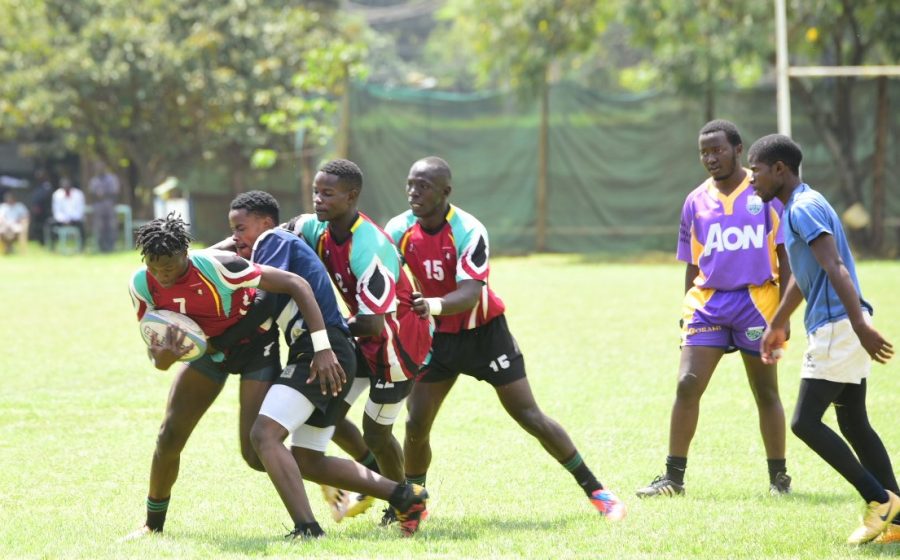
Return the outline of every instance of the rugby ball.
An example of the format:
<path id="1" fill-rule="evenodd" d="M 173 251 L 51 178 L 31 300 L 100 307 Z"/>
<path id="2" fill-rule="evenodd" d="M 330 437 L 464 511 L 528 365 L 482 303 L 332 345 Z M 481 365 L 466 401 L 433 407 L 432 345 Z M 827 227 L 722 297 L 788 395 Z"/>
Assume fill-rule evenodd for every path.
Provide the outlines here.
<path id="1" fill-rule="evenodd" d="M 156 309 L 151 309 L 146 312 L 140 322 L 140 329 L 143 339 L 148 346 L 150 346 L 154 333 L 158 341 L 165 341 L 168 325 L 175 325 L 186 333 L 182 348 L 191 348 L 178 360 L 185 362 L 192 361 L 204 355 L 207 348 L 207 340 L 205 334 L 197 323 L 185 315 L 172 311 Z"/>

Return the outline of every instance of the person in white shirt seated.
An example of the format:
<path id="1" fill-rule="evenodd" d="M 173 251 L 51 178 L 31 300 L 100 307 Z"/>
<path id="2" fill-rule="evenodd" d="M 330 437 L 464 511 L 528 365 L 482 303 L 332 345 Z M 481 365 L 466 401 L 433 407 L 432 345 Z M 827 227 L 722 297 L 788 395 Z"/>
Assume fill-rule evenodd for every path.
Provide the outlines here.
<path id="1" fill-rule="evenodd" d="M 51 226 L 52 239 L 51 244 L 55 242 L 57 237 L 57 230 L 62 226 L 72 226 L 77 228 L 80 234 L 79 251 L 84 249 L 84 232 L 85 198 L 84 193 L 73 185 L 72 180 L 63 176 L 60 180 L 60 186 L 53 194 L 52 200 L 53 222 Z"/>
<path id="2" fill-rule="evenodd" d="M 0 248 L 4 254 L 12 254 L 16 240 L 24 247 L 27 242 L 29 219 L 29 213 L 24 204 L 16 200 L 11 190 L 8 190 L 2 194 L 2 203 L 0 203 Z"/>

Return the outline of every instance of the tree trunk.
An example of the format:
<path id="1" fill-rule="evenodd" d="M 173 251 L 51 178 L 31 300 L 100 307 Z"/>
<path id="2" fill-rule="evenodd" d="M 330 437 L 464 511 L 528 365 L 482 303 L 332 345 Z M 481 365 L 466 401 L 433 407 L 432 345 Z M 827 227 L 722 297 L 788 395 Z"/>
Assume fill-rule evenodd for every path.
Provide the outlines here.
<path id="1" fill-rule="evenodd" d="M 855 180 L 853 174 L 853 170 L 848 160 L 852 158 L 854 154 L 844 152 L 840 140 L 828 122 L 830 117 L 823 111 L 818 102 L 803 80 L 793 81 L 797 86 L 796 90 L 804 99 L 804 104 L 817 131 L 822 138 L 836 166 L 845 205 L 849 206 L 855 202 L 861 202 L 861 195 L 854 187 Z"/>
<path id="2" fill-rule="evenodd" d="M 536 240 L 535 247 L 536 251 L 541 252 L 546 251 L 547 207 L 548 175 L 548 145 L 549 123 L 549 96 L 548 69 L 544 70 L 543 81 L 541 87 L 538 156 L 538 171 L 536 197 Z"/>
<path id="3" fill-rule="evenodd" d="M 712 62 L 707 57 L 707 62 L 705 88 L 705 114 L 706 122 L 709 122 L 715 119 L 715 83 L 713 75 Z"/>
<path id="4" fill-rule="evenodd" d="M 884 232 L 885 178 L 887 139 L 889 120 L 889 102 L 886 76 L 880 76 L 877 81 L 876 127 L 875 148 L 873 168 L 872 221 L 871 248 L 876 254 L 880 254 L 883 249 Z"/>
<path id="5" fill-rule="evenodd" d="M 228 166 L 231 177 L 230 181 L 231 194 L 233 198 L 245 190 L 248 163 L 242 152 L 241 146 L 233 142 L 227 149 L 228 157 Z"/>
<path id="6" fill-rule="evenodd" d="M 343 91 L 341 97 L 341 103 L 339 117 L 339 122 L 336 146 L 337 157 L 341 158 L 348 159 L 350 150 L 350 122 L 351 118 L 350 103 L 350 97 L 351 81 L 349 75 L 349 71 L 345 66 L 345 75 L 343 83 Z"/>
<path id="7" fill-rule="evenodd" d="M 316 158 L 317 150 L 315 145 L 311 141 L 311 135 L 305 133 L 302 140 L 299 160 L 300 166 L 300 204 L 302 213 L 309 213 L 313 212 L 313 193 L 312 184 L 317 171 L 316 166 Z"/>

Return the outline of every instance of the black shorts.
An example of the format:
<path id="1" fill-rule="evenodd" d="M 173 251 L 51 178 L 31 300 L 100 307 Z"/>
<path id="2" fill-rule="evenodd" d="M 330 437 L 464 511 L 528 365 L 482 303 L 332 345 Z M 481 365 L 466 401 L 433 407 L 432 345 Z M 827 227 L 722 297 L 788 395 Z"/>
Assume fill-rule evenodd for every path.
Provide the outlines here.
<path id="1" fill-rule="evenodd" d="M 229 375 L 233 373 L 240 375 L 242 380 L 271 381 L 278 375 L 281 370 L 279 336 L 279 330 L 274 327 L 264 333 L 254 335 L 248 342 L 232 346 L 222 362 L 214 362 L 209 354 L 203 356 L 191 362 L 190 367 L 219 383 L 224 383 Z"/>
<path id="2" fill-rule="evenodd" d="M 341 329 L 334 327 L 328 327 L 327 332 L 332 349 L 345 373 L 347 380 L 337 397 L 329 393 L 323 395 L 318 381 L 307 383 L 311 363 L 314 353 L 311 337 L 308 331 L 303 333 L 290 347 L 288 363 L 280 375 L 273 380 L 273 384 L 281 384 L 290 387 L 304 395 L 317 409 L 305 423 L 309 425 L 322 428 L 334 425 L 339 417 L 344 397 L 351 388 L 357 367 L 356 352 L 356 345 L 351 336 Z"/>
<path id="3" fill-rule="evenodd" d="M 369 395 L 370 400 L 377 404 L 393 404 L 401 402 L 410 394 L 414 382 L 412 379 L 398 382 L 388 382 L 378 376 L 375 375 L 360 348 L 358 346 L 357 353 L 357 365 L 356 378 L 367 378 L 370 384 Z"/>
<path id="4" fill-rule="evenodd" d="M 524 358 L 514 338 L 510 332 L 504 315 L 500 315 L 484 325 L 457 333 L 447 333 L 435 332 L 433 340 L 431 362 L 423 367 L 417 380 L 424 383 L 445 381 L 463 373 L 496 387 L 505 385 L 526 377 Z"/>

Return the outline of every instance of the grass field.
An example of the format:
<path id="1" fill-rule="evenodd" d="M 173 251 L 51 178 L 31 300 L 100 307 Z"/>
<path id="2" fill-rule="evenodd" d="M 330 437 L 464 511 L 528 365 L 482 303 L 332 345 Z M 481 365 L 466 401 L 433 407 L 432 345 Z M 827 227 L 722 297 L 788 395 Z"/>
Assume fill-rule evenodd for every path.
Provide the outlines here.
<path id="1" fill-rule="evenodd" d="M 197 429 L 184 454 L 164 536 L 118 545 L 117 539 L 142 523 L 151 454 L 172 374 L 153 371 L 145 356 L 125 285 L 139 263 L 138 255 L 56 257 L 36 252 L 0 260 L 5 285 L 0 294 L 0 376 L 0 556 L 7 558 L 160 558 L 319 557 L 395 558 L 844 558 L 900 555 L 900 547 L 848 548 L 843 542 L 856 524 L 863 504 L 851 487 L 790 434 L 787 459 L 796 492 L 786 499 L 769 497 L 766 464 L 753 403 L 738 357 L 724 359 L 704 399 L 698 432 L 691 450 L 685 498 L 638 501 L 632 491 L 662 472 L 678 355 L 677 321 L 684 268 L 674 264 L 606 264 L 573 255 L 494 260 L 492 283 L 507 303 L 509 323 L 525 353 L 532 386 L 543 409 L 565 426 L 597 476 L 626 500 L 630 510 L 626 520 L 614 525 L 597 516 L 569 475 L 503 413 L 489 386 L 463 378 L 451 394 L 433 431 L 434 460 L 429 475 L 431 515 L 416 538 L 405 540 L 377 526 L 381 509 L 337 525 L 331 521 L 316 486 L 307 487 L 328 538 L 317 542 L 282 542 L 289 519 L 267 477 L 244 466 L 237 444 L 237 384 L 233 378 Z M 868 402 L 870 414 L 896 464 L 900 463 L 900 359 L 873 369 Z M 900 343 L 900 262 L 871 262 L 859 266 L 864 293 L 876 306 L 875 324 L 896 344 Z M 794 412 L 802 341 L 798 340 L 782 363 L 781 390 L 788 415 Z M 795 333 L 803 332 L 799 314 L 793 322 Z"/>

